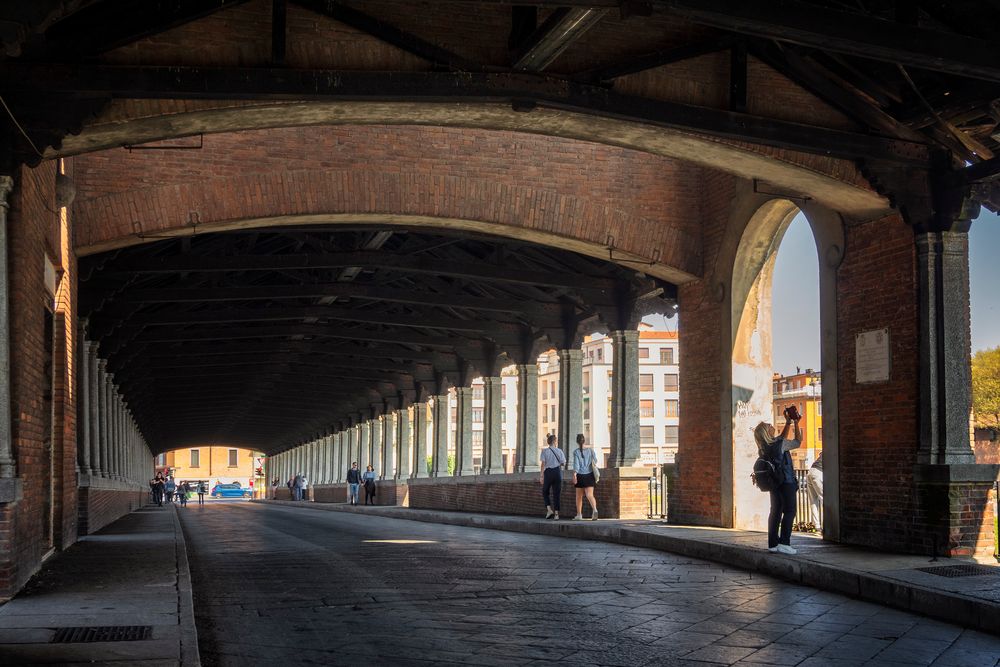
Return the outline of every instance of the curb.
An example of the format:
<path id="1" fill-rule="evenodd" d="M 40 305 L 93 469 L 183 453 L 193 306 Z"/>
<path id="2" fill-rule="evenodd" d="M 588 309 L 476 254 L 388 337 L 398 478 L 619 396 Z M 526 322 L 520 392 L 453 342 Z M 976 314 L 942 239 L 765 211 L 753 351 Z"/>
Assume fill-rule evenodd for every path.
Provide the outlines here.
<path id="1" fill-rule="evenodd" d="M 176 506 L 171 503 L 175 533 L 175 549 L 177 568 L 178 609 L 178 620 L 180 635 L 180 664 L 185 667 L 200 667 L 201 663 L 198 645 L 198 636 L 195 621 L 193 598 L 193 589 L 185 537 Z"/>
<path id="2" fill-rule="evenodd" d="M 655 534 L 607 520 L 596 522 L 549 522 L 539 519 L 484 515 L 444 514 L 439 511 L 377 506 L 365 508 L 326 503 L 254 500 L 259 503 L 280 505 L 325 511 L 373 515 L 397 519 L 599 541 L 653 549 L 711 561 L 770 576 L 783 580 L 841 594 L 995 634 L 1000 635 L 1000 604 L 955 593 L 929 588 L 860 570 L 856 570 L 770 553 L 765 550 L 710 541 Z"/>

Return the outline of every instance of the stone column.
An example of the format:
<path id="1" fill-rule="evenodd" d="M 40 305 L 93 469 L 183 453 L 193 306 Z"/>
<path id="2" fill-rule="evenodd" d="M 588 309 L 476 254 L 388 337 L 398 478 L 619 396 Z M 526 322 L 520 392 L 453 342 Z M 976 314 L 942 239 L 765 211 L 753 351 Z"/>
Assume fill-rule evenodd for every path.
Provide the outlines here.
<path id="1" fill-rule="evenodd" d="M 572 450 L 575 446 L 576 435 L 583 433 L 582 404 L 582 350 L 577 349 L 558 350 L 559 363 L 558 402 L 558 429 L 557 433 L 560 446 L 567 458 L 568 467 L 572 466 Z"/>
<path id="2" fill-rule="evenodd" d="M 102 461 L 100 445 L 101 440 L 100 425 L 100 377 L 97 353 L 98 349 L 96 343 L 87 343 L 87 357 L 85 361 L 88 367 L 89 399 L 87 409 L 89 414 L 90 440 L 90 459 L 91 463 L 90 474 L 94 476 L 101 476 Z"/>
<path id="3" fill-rule="evenodd" d="M 455 464 L 454 475 L 459 476 L 473 475 L 475 471 L 473 465 L 472 420 L 472 389 L 468 387 L 456 387 L 457 410 L 456 415 L 456 427 Z"/>
<path id="4" fill-rule="evenodd" d="M 16 465 L 13 449 L 10 355 L 11 330 L 10 321 L 10 274 L 9 259 L 10 253 L 7 228 L 9 206 L 8 197 L 13 187 L 13 179 L 9 176 L 0 176 L 0 478 L 11 479 L 16 477 Z"/>
<path id="5" fill-rule="evenodd" d="M 638 330 L 619 330 L 610 332 L 613 345 L 612 388 L 612 404 L 609 467 L 627 467 L 637 465 L 640 459 L 639 428 L 639 387 Z"/>
<path id="6" fill-rule="evenodd" d="M 379 479 L 381 476 L 379 472 L 382 464 L 382 459 L 381 452 L 383 444 L 381 416 L 378 416 L 369 421 L 370 448 L 371 454 L 370 464 Z"/>
<path id="7" fill-rule="evenodd" d="M 342 465 L 341 440 L 342 433 L 338 431 L 331 436 L 331 483 L 337 483 L 342 481 L 342 473 L 341 469 Z"/>
<path id="8" fill-rule="evenodd" d="M 404 406 L 396 412 L 396 435 L 397 463 L 395 479 L 400 480 L 406 480 L 412 475 L 413 450 L 411 440 L 411 422 L 410 410 Z"/>
<path id="9" fill-rule="evenodd" d="M 395 451 L 394 447 L 395 435 L 395 412 L 387 412 L 382 418 L 382 467 L 379 475 L 380 479 L 395 479 Z"/>
<path id="10" fill-rule="evenodd" d="M 323 485 L 332 483 L 333 475 L 332 435 L 328 434 L 321 439 L 322 470 L 321 475 Z"/>
<path id="11" fill-rule="evenodd" d="M 367 466 L 370 462 L 370 447 L 371 443 L 370 438 L 370 425 L 367 420 L 359 423 L 357 427 L 358 431 L 358 455 L 357 459 L 359 464 L 359 470 L 364 472 Z"/>
<path id="12" fill-rule="evenodd" d="M 78 359 L 79 376 L 77 410 L 80 422 L 78 449 L 78 458 L 79 472 L 84 475 L 91 475 L 91 461 L 90 457 L 91 441 L 91 429 L 89 363 L 89 342 L 82 336 L 86 326 L 86 320 L 82 320 L 79 330 L 81 349 Z"/>
<path id="13" fill-rule="evenodd" d="M 518 396 L 517 445 L 514 472 L 534 472 L 540 470 L 540 449 L 538 439 L 538 370 L 536 364 L 518 364 L 516 367 L 518 379 L 517 386 Z"/>
<path id="14" fill-rule="evenodd" d="M 921 392 L 919 462 L 929 464 L 972 464 L 976 461 L 969 437 L 969 416 L 971 408 L 970 323 L 969 298 L 968 235 L 966 231 L 943 231 L 917 234 L 920 311 L 920 384 Z"/>
<path id="15" fill-rule="evenodd" d="M 346 458 L 343 464 L 346 479 L 346 471 L 350 469 L 353 462 L 357 462 L 355 447 L 355 443 L 358 433 L 358 431 L 355 425 L 351 425 L 345 432 L 344 450 L 346 454 Z"/>
<path id="16" fill-rule="evenodd" d="M 116 473 L 119 480 L 125 481 L 124 466 L 124 406 L 118 386 L 114 386 L 115 396 L 114 413 L 115 423 L 115 440 L 114 444 L 115 448 Z"/>
<path id="17" fill-rule="evenodd" d="M 431 477 L 443 477 L 448 475 L 447 463 L 448 453 L 448 433 L 449 397 L 446 393 L 433 396 L 433 431 Z"/>
<path id="18" fill-rule="evenodd" d="M 502 426 L 502 381 L 500 377 L 484 377 L 483 449 L 482 456 L 481 474 L 496 474 L 503 473 Z"/>
<path id="19" fill-rule="evenodd" d="M 427 441 L 427 411 L 428 407 L 426 403 L 415 403 L 413 406 L 413 434 L 412 439 L 414 452 L 412 476 L 416 478 L 425 478 L 429 476 L 426 463 Z"/>

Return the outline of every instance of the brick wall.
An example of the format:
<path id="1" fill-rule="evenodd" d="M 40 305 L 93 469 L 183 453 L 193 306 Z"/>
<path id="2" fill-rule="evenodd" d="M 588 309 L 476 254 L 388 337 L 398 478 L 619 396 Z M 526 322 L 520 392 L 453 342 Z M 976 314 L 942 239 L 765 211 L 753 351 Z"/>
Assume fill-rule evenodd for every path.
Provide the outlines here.
<path id="1" fill-rule="evenodd" d="M 447 128 L 375 127 L 288 128 L 212 135 L 201 151 L 105 151 L 76 158 L 78 185 L 74 214 L 78 226 L 77 247 L 84 248 L 114 242 L 137 243 L 136 232 L 151 234 L 190 227 L 194 215 L 201 230 L 248 219 L 337 214 L 380 214 L 472 221 L 518 238 L 538 234 L 581 240 L 605 254 L 608 245 L 693 273 L 700 267 L 695 211 L 700 197 L 700 169 L 644 153 L 565 139 L 504 132 Z"/>
<path id="2" fill-rule="evenodd" d="M 721 464 L 722 428 L 719 406 L 719 394 L 722 383 L 722 311 L 707 278 L 681 285 L 679 292 L 680 316 L 679 327 L 680 386 L 683 396 L 680 407 L 677 477 L 670 518 L 675 521 L 716 525 L 721 524 Z M 735 193 L 736 179 L 725 174 L 708 172 L 705 177 L 705 199 L 700 210 L 705 267 L 711 267 L 720 250 Z"/>
<path id="3" fill-rule="evenodd" d="M 839 393 L 840 447 L 840 503 L 841 539 L 846 542 L 893 550 L 929 551 L 932 546 L 916 512 L 913 473 L 917 455 L 919 391 L 919 342 L 916 249 L 912 230 L 897 215 L 847 226 L 845 256 L 838 272 Z M 855 335 L 861 331 L 888 327 L 891 346 L 891 377 L 888 383 L 862 385 L 855 383 Z"/>
<path id="4" fill-rule="evenodd" d="M 148 491 L 141 489 L 114 489 L 91 487 L 85 487 L 79 488 L 77 510 L 79 522 L 79 535 L 86 535 L 92 534 L 132 511 L 148 504 L 149 496 Z"/>

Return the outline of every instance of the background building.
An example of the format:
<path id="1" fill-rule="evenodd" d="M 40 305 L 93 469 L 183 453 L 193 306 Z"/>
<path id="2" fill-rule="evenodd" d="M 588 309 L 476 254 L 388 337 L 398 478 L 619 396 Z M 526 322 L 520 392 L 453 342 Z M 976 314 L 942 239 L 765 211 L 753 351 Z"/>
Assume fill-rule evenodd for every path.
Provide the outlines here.
<path id="1" fill-rule="evenodd" d="M 249 449 L 223 446 L 203 446 L 175 450 L 156 456 L 156 470 L 169 469 L 178 484 L 184 481 L 195 482 L 205 481 L 211 487 L 218 483 L 229 483 L 238 482 L 244 487 L 261 484 L 256 477 L 256 469 L 261 466 L 262 455 Z"/>
<path id="2" fill-rule="evenodd" d="M 784 409 L 794 404 L 802 416 L 800 424 L 803 440 L 801 447 L 791 452 L 796 469 L 806 467 L 816 460 L 822 448 L 822 391 L 821 374 L 810 369 L 786 377 L 775 372 L 773 380 L 774 425 L 780 431 L 784 423 Z"/>

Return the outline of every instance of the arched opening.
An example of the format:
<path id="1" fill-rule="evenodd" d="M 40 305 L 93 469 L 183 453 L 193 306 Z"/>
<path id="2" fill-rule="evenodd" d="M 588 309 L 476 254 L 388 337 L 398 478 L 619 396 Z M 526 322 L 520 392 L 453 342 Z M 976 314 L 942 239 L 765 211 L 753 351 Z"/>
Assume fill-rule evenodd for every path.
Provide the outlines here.
<path id="1" fill-rule="evenodd" d="M 793 402 L 802 414 L 803 446 L 792 456 L 805 488 L 806 472 L 822 450 L 824 473 L 833 468 L 825 481 L 829 491 L 816 515 L 825 515 L 826 522 L 810 514 L 806 488 L 800 495 L 798 525 L 804 527 L 810 520 L 820 523 L 825 537 L 836 536 L 837 474 L 835 270 L 843 248 L 839 216 L 781 199 L 768 201 L 757 209 L 744 230 L 737 250 L 732 279 L 732 392 L 731 396 L 733 485 L 731 513 L 734 528 L 766 531 L 769 497 L 751 485 L 750 475 L 758 453 L 752 430 L 761 421 L 773 423 L 780 432 L 784 422 L 783 409 Z M 788 240 L 792 262 L 781 262 L 781 285 L 774 284 L 780 249 L 790 228 L 794 230 Z M 804 311 L 801 304 L 812 302 Z"/>

